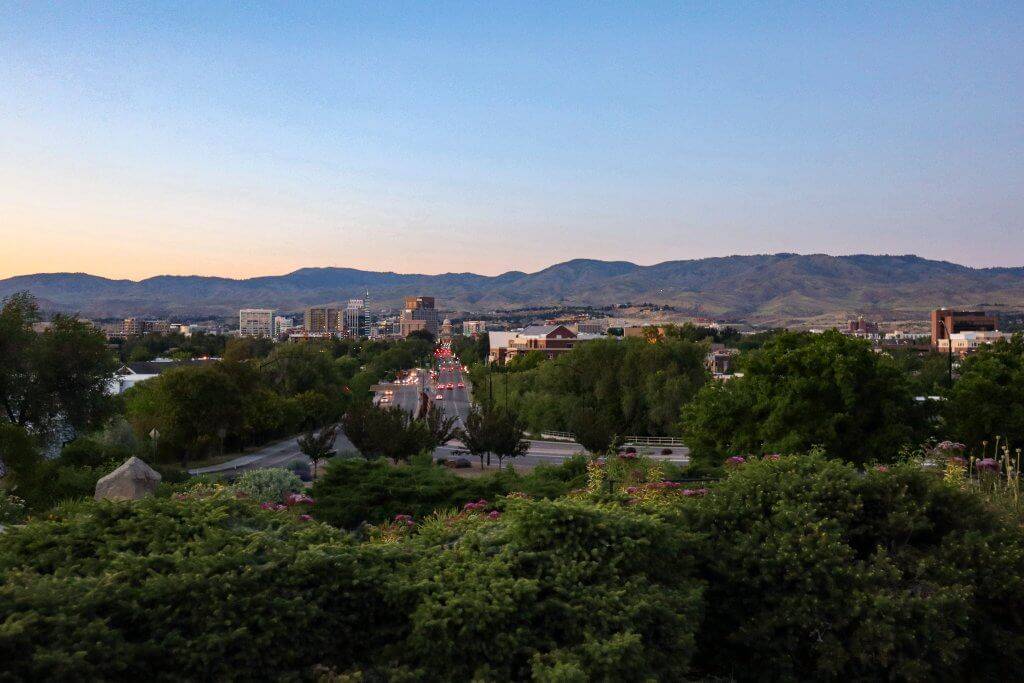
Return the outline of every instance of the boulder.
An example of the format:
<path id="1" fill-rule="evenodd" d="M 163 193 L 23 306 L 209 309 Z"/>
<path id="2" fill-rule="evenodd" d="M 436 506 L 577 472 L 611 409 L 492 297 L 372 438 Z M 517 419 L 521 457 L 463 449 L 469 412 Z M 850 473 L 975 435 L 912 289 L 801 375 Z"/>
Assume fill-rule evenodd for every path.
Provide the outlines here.
<path id="1" fill-rule="evenodd" d="M 110 473 L 98 480 L 95 491 L 95 500 L 135 500 L 152 494 L 161 480 L 161 475 L 139 458 L 132 457 Z"/>

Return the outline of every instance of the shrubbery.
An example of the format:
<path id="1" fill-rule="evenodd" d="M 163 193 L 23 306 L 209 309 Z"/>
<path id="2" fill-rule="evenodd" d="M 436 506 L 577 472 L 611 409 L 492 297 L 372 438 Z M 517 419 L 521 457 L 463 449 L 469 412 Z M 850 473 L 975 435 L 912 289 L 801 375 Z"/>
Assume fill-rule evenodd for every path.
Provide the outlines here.
<path id="1" fill-rule="evenodd" d="M 288 493 L 301 490 L 303 486 L 302 482 L 298 475 L 291 471 L 281 468 L 266 468 L 246 471 L 234 482 L 234 489 L 243 493 L 254 500 L 263 502 L 267 501 L 276 502 L 281 501 Z"/>
<path id="2" fill-rule="evenodd" d="M 409 518 L 402 513 L 361 534 L 349 534 L 281 510 L 261 510 L 255 501 L 235 499 L 231 489 L 196 486 L 192 494 L 127 503 L 81 503 L 0 535 L 0 657 L 11 679 L 125 679 L 157 676 L 201 680 L 306 678 L 318 669 L 346 680 L 761 680 L 884 679 L 1011 680 L 1024 662 L 1024 546 L 1018 522 L 991 510 L 971 489 L 907 466 L 863 472 L 819 456 L 790 456 L 732 462 L 723 481 L 697 491 L 658 481 L 658 466 L 630 456 L 590 466 L 585 491 L 545 501 L 518 494 Z M 317 497 L 334 499 L 332 511 L 318 500 L 313 516 L 345 518 L 348 501 L 379 516 L 387 507 L 373 496 L 388 490 L 407 505 L 448 496 L 452 504 L 471 489 L 449 489 L 451 473 L 435 467 L 387 467 L 357 462 L 330 465 Z M 508 474 L 465 481 L 467 487 L 521 484 L 529 479 Z M 418 474 L 424 490 L 383 471 Z M 347 475 L 355 493 L 340 498 Z"/>
<path id="3" fill-rule="evenodd" d="M 344 528 L 354 528 L 363 522 L 378 523 L 400 514 L 408 514 L 420 519 L 437 510 L 461 508 L 464 503 L 481 498 L 491 499 L 515 491 L 538 497 L 557 497 L 584 485 L 586 472 L 585 459 L 579 456 L 558 467 L 540 466 L 529 474 L 521 476 L 506 470 L 471 478 L 457 476 L 445 468 L 430 464 L 393 467 L 381 462 L 334 458 L 314 484 L 313 494 L 318 502 L 316 518 Z"/>

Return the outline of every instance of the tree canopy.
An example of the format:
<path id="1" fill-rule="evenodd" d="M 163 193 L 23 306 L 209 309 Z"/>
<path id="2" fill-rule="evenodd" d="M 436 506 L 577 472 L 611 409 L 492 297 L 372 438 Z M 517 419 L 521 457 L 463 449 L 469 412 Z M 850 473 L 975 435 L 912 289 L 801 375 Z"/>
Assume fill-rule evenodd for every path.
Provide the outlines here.
<path id="1" fill-rule="evenodd" d="M 872 352 L 869 344 L 832 331 L 821 334 L 787 333 L 778 334 L 761 349 L 750 353 L 744 364 L 744 376 L 706 385 L 682 411 L 681 431 L 695 458 L 718 464 L 731 455 L 804 452 L 819 445 L 831 456 L 858 463 L 894 458 L 900 448 L 922 435 L 925 426 L 922 410 L 914 401 L 905 377 L 888 358 Z"/>
<path id="2" fill-rule="evenodd" d="M 42 439 L 60 438 L 67 441 L 78 433 L 98 425 L 113 413 L 116 403 L 109 393 L 109 383 L 117 367 L 114 357 L 107 348 L 104 334 L 90 324 L 68 316 L 56 315 L 45 330 L 37 333 L 32 325 L 40 320 L 38 305 L 30 294 L 20 293 L 5 299 L 0 307 L 0 419 L 22 426 Z"/>
<path id="3" fill-rule="evenodd" d="M 959 376 L 948 396 L 943 412 L 946 428 L 950 436 L 980 452 L 983 440 L 993 443 L 997 437 L 1014 449 L 1024 447 L 1024 336 L 1016 333 L 1010 341 L 1002 340 L 992 345 L 983 347 L 963 360 L 959 369 Z"/>

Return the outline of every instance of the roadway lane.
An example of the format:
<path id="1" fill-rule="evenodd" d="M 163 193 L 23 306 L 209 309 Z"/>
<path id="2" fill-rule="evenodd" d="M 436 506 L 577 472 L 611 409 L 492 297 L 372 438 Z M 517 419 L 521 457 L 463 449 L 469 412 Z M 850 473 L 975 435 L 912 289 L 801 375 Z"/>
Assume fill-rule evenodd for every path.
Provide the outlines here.
<path id="1" fill-rule="evenodd" d="M 443 410 L 446 416 L 456 418 L 455 426 L 462 429 L 469 414 L 471 406 L 471 390 L 469 381 L 458 362 L 449 364 L 442 364 L 431 386 L 430 399 Z M 437 396 L 442 396 L 439 401 Z M 449 390 L 447 386 L 453 386 Z"/>

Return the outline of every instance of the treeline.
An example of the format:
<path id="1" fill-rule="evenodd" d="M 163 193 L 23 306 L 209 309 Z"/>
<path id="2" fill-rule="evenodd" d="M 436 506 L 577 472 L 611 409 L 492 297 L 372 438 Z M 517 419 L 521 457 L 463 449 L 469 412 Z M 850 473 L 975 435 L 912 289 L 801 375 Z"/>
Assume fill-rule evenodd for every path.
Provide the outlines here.
<path id="1" fill-rule="evenodd" d="M 189 459 L 224 450 L 236 450 L 338 421 L 352 403 L 368 400 L 370 387 L 386 376 L 413 366 L 431 354 L 432 344 L 421 337 L 395 342 L 337 340 L 328 343 L 310 342 L 273 345 L 264 356 L 258 341 L 234 340 L 228 344 L 223 362 L 174 368 L 149 381 L 140 383 L 125 392 L 126 416 L 138 435 L 148 435 L 155 429 L 159 435 L 156 444 L 157 461 L 180 459 L 183 464 Z"/>
<path id="2" fill-rule="evenodd" d="M 681 405 L 690 400 L 710 378 L 703 361 L 708 348 L 706 343 L 668 337 L 656 345 L 640 339 L 605 339 L 590 341 L 551 361 L 546 361 L 540 353 L 517 357 L 505 368 L 474 367 L 471 374 L 476 400 L 514 408 L 530 431 L 537 433 L 547 430 L 570 431 L 577 435 L 583 445 L 596 452 L 607 450 L 613 436 L 635 434 L 665 435 L 674 433 Z"/>
<path id="3" fill-rule="evenodd" d="M 56 502 L 90 495 L 97 479 L 131 455 L 139 455 L 172 478 L 181 475 L 162 465 L 185 465 L 197 458 L 258 445 L 272 439 L 337 421 L 351 404 L 370 400 L 370 387 L 385 377 L 424 362 L 433 350 L 432 340 L 417 335 L 398 342 L 335 340 L 328 343 L 272 344 L 264 340 L 230 339 L 223 349 L 223 361 L 176 367 L 131 388 L 121 396 L 112 395 L 111 381 L 120 361 L 99 330 L 68 316 L 55 316 L 47 329 L 38 332 L 32 327 L 40 318 L 36 301 L 26 293 L 7 298 L 0 307 L 0 461 L 4 487 L 24 499 L 32 510 L 43 511 Z"/>
<path id="4" fill-rule="evenodd" d="M 746 348 L 736 357 L 737 375 L 725 381 L 711 381 L 703 362 L 710 343 L 724 337 L 704 328 L 686 326 L 659 331 L 652 329 L 647 339 L 595 340 L 549 362 L 539 353 L 517 357 L 504 367 L 472 366 L 476 400 L 514 410 L 532 433 L 554 430 L 572 432 L 591 452 L 605 452 L 623 435 L 681 436 L 700 464 L 717 466 L 732 455 L 801 452 L 820 446 L 831 456 L 856 463 L 889 462 L 906 456 L 927 440 L 953 439 L 967 444 L 974 454 L 982 456 L 987 442 L 1024 446 L 1024 343 L 1020 336 L 986 347 L 955 363 L 952 384 L 946 355 L 903 351 L 877 352 L 868 343 L 833 331 L 820 334 L 779 331 L 765 332 L 736 345 Z"/>

